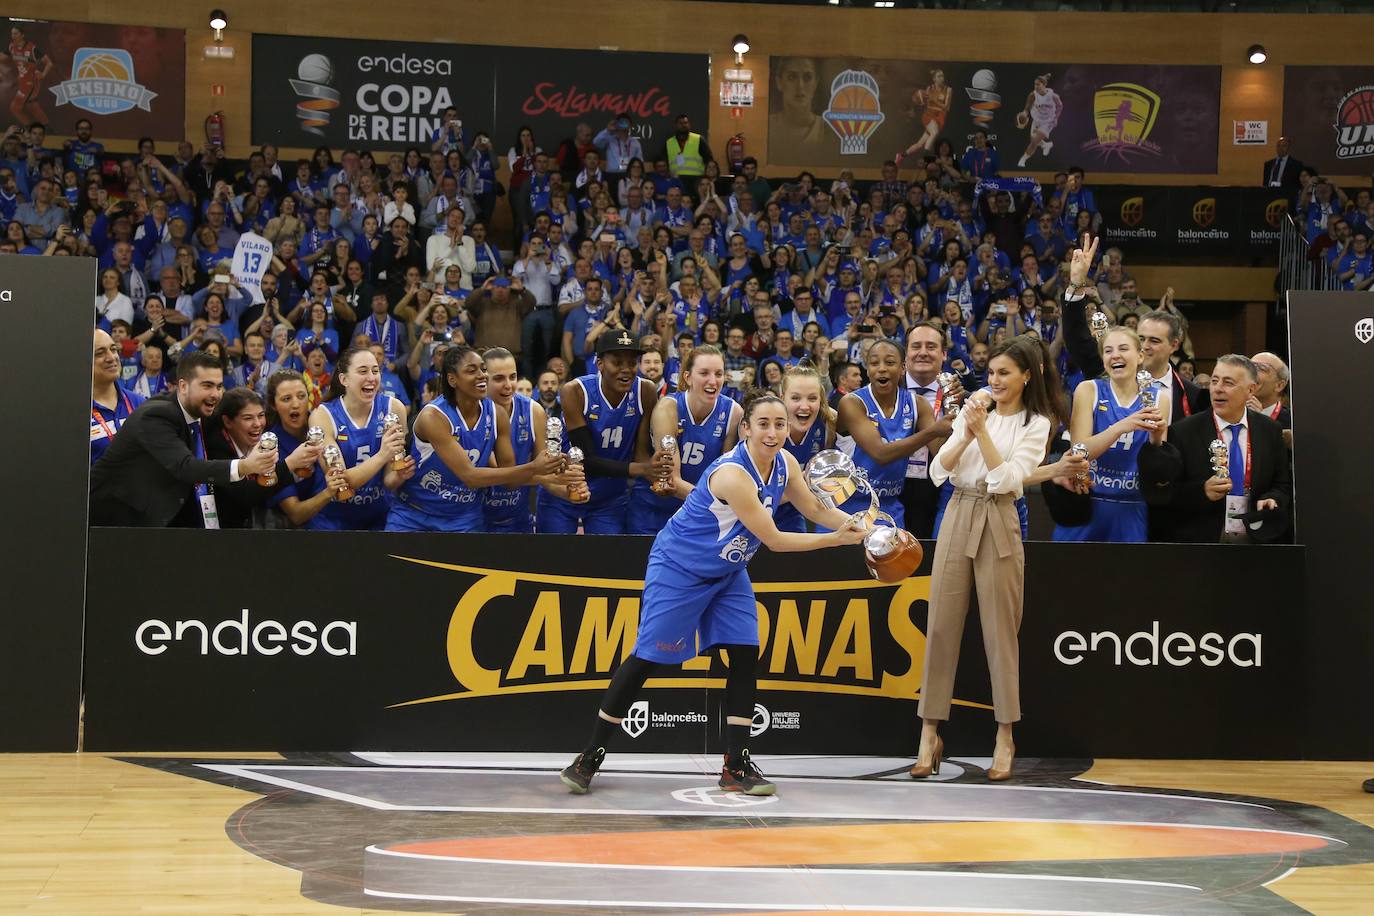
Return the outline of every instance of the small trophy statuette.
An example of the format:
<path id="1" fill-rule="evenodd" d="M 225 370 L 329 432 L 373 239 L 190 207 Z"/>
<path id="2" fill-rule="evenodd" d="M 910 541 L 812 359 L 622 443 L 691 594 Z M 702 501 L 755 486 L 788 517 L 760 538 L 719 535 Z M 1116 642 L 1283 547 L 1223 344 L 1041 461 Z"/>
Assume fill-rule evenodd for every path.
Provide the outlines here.
<path id="1" fill-rule="evenodd" d="M 550 455 L 556 455 L 562 452 L 562 436 L 564 428 L 563 420 L 557 417 L 549 417 L 546 422 L 545 443 L 546 452 Z"/>
<path id="2" fill-rule="evenodd" d="M 261 451 L 276 454 L 279 447 L 278 438 L 276 434 L 269 431 L 262 433 L 257 445 Z M 275 466 L 267 471 L 256 476 L 258 484 L 265 487 L 275 486 L 277 479 L 275 472 Z"/>
<path id="3" fill-rule="evenodd" d="M 1089 325 L 1094 338 L 1100 340 L 1107 332 L 1111 323 L 1110 318 L 1103 312 L 1099 310 L 1092 313 L 1089 317 Z"/>
<path id="4" fill-rule="evenodd" d="M 1210 443 L 1209 448 L 1212 469 L 1216 478 L 1229 478 L 1229 451 L 1225 442 L 1218 437 Z"/>
<path id="5" fill-rule="evenodd" d="M 1079 442 L 1073 444 L 1068 451 L 1070 455 L 1086 459 L 1088 456 L 1088 447 L 1083 443 Z M 1089 479 L 1091 473 L 1087 471 L 1080 471 L 1075 476 L 1080 481 Z"/>
<path id="6" fill-rule="evenodd" d="M 670 477 L 660 477 L 656 476 L 651 485 L 652 492 L 660 496 L 670 496 L 675 491 Z M 660 451 L 672 454 L 677 451 L 677 439 L 669 434 L 661 437 L 659 444 Z"/>
<path id="7" fill-rule="evenodd" d="M 589 488 L 584 484 L 574 484 L 569 487 L 569 501 L 580 504 L 588 502 L 590 498 Z M 567 458 L 570 465 L 583 465 L 584 461 L 583 451 L 579 448 L 574 446 L 567 451 Z"/>
<path id="8" fill-rule="evenodd" d="M 941 390 L 941 405 L 944 414 L 951 418 L 957 416 L 960 408 L 958 403 L 953 401 L 950 393 L 958 379 L 954 373 L 945 371 L 938 374 L 935 381 Z"/>
<path id="9" fill-rule="evenodd" d="M 325 462 L 331 470 L 347 470 L 339 446 L 332 444 L 325 449 L 324 456 Z M 344 484 L 336 489 L 335 500 L 342 502 L 352 499 L 355 494 L 354 489 Z"/>
<path id="10" fill-rule="evenodd" d="M 389 412 L 384 416 L 383 425 L 384 432 L 387 432 L 394 428 L 399 428 L 401 423 L 400 417 L 394 413 Z M 402 450 L 395 453 L 390 464 L 390 469 L 394 471 L 398 471 L 404 468 L 407 457 L 406 451 Z"/>
<path id="11" fill-rule="evenodd" d="M 322 428 L 318 426 L 312 426 L 308 428 L 305 440 L 305 444 L 312 446 L 318 446 L 322 444 L 324 437 L 324 433 Z M 309 467 L 292 472 L 295 477 L 302 480 L 311 477 L 313 473 L 313 468 Z"/>

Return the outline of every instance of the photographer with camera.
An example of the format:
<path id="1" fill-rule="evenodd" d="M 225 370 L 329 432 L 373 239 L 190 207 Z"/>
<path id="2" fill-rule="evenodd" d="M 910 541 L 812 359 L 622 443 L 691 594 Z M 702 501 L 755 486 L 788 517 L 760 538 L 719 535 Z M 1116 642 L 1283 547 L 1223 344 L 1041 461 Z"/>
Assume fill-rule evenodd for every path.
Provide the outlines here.
<path id="1" fill-rule="evenodd" d="M 521 346 L 512 350 L 523 355 L 523 374 L 530 376 L 537 367 L 558 352 L 555 340 L 559 324 L 559 316 L 556 308 L 558 287 L 561 271 L 551 260 L 547 239 L 541 235 L 534 235 L 529 240 L 522 258 L 513 265 L 512 279 L 519 279 L 534 300 L 534 308 L 522 319 Z"/>
<path id="2" fill-rule="evenodd" d="M 519 360 L 523 341 L 522 328 L 526 320 L 536 309 L 535 297 L 525 286 L 521 278 L 490 277 L 465 302 L 472 321 L 476 349 L 482 352 L 495 348 L 509 350 Z"/>

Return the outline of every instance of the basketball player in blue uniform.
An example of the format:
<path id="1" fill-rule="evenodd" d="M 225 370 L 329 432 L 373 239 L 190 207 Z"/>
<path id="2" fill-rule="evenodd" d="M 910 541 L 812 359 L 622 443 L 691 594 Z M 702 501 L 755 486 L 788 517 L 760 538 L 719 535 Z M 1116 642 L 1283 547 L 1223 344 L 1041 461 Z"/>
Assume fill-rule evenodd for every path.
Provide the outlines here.
<path id="1" fill-rule="evenodd" d="M 1146 441 L 1162 442 L 1166 421 L 1161 408 L 1168 409 L 1167 399 L 1151 408 L 1142 407 L 1136 374 L 1143 364 L 1142 344 L 1134 331 L 1124 327 L 1111 329 L 1099 344 L 1107 376 L 1081 382 L 1074 391 L 1070 428 L 1072 441 L 1086 444 L 1089 459 L 1095 461 L 1091 477 L 1091 518 L 1085 526 L 1055 527 L 1054 541 L 1147 542 L 1147 507 L 1140 487 L 1137 465 L 1138 454 Z"/>
<path id="2" fill-rule="evenodd" d="M 121 373 L 121 364 L 118 346 L 104 330 L 94 329 L 90 445 L 92 466 L 104 454 L 120 427 L 144 398 L 121 387 L 118 380 Z"/>
<path id="3" fill-rule="evenodd" d="M 566 382 L 561 391 L 566 443 L 582 450 L 590 500 L 578 504 L 552 494 L 540 500 L 538 526 L 540 533 L 577 533 L 579 523 L 586 534 L 625 534 L 627 527 L 629 478 L 647 478 L 652 472 L 649 417 L 658 401 L 654 383 L 637 375 L 638 358 L 642 348 L 625 329 L 608 328 L 596 340 L 597 372 Z"/>
<path id="4" fill-rule="evenodd" d="M 444 354 L 442 372 L 443 396 L 427 404 L 417 416 L 412 454 L 415 461 L 414 475 L 400 486 L 386 523 L 386 531 L 480 532 L 484 530 L 483 491 L 493 485 L 524 485 L 538 474 L 554 473 L 562 466 L 563 458 L 539 449 L 526 464 L 515 465 L 509 416 L 488 397 L 488 374 L 484 359 L 474 348 L 456 345 Z"/>
<path id="5" fill-rule="evenodd" d="M 905 480 L 907 461 L 911 454 L 941 437 L 930 404 L 901 385 L 904 372 L 903 354 L 897 343 L 882 338 L 869 349 L 867 357 L 868 385 L 842 398 L 837 409 L 839 431 L 853 439 L 852 457 L 857 467 L 866 472 L 869 482 L 880 501 L 880 509 L 891 516 L 899 527 L 904 527 L 904 512 L 900 497 Z M 855 505 L 869 497 L 862 493 L 850 501 Z"/>
<path id="6" fill-rule="evenodd" d="M 737 444 L 739 420 L 743 410 L 738 403 L 722 395 L 725 379 L 723 355 L 713 345 L 703 345 L 690 350 L 681 372 L 683 390 L 659 399 L 651 416 L 651 443 L 660 468 L 671 462 L 672 470 L 662 470 L 674 488 L 671 495 L 655 495 L 648 479 L 635 480 L 631 485 L 629 511 L 629 534 L 656 535 L 682 504 L 684 498 L 697 483 L 706 467 Z M 676 454 L 662 451 L 661 442 L 666 435 L 677 440 Z"/>
<path id="7" fill-rule="evenodd" d="M 834 447 L 836 414 L 826 403 L 818 372 L 810 365 L 797 365 L 786 369 L 781 386 L 781 395 L 788 413 L 788 435 L 783 448 L 803 467 L 820 451 Z M 800 533 L 806 531 L 806 523 L 794 505 L 785 502 L 775 514 L 775 523 L 780 531 Z"/>
<path id="8" fill-rule="evenodd" d="M 295 370 L 283 369 L 272 374 L 267 381 L 266 401 L 268 429 L 278 437 L 280 454 L 290 454 L 307 440 L 310 412 L 308 390 L 303 376 Z M 309 476 L 295 480 L 294 485 L 283 487 L 269 500 L 268 507 L 281 513 L 291 527 L 302 528 L 314 527 L 311 523 L 333 499 L 338 486 L 345 481 L 342 471 L 332 471 L 333 486 L 328 486 L 326 474 L 317 461 Z"/>
<path id="9" fill-rule="evenodd" d="M 543 450 L 546 436 L 546 415 L 542 406 L 530 397 L 517 393 L 518 369 L 515 357 L 505 348 L 492 348 L 483 354 L 488 373 L 488 396 L 498 409 L 505 412 L 509 421 L 510 437 L 515 465 L 530 463 L 537 450 Z M 534 533 L 533 486 L 518 487 L 494 485 L 483 489 L 484 530 L 489 533 Z"/>
<path id="10" fill-rule="evenodd" d="M 324 433 L 323 446 L 337 445 L 343 455 L 347 485 L 356 492 L 350 500 L 332 502 L 312 520 L 311 527 L 329 530 L 382 530 L 386 524 L 392 494 L 414 471 L 414 464 L 408 460 L 405 470 L 391 471 L 391 461 L 405 448 L 406 410 L 398 401 L 381 392 L 380 366 L 370 350 L 354 347 L 340 356 L 330 383 L 328 400 L 312 412 L 309 425 L 320 426 Z M 390 429 L 384 426 L 387 413 L 395 413 L 401 422 Z"/>
<path id="11" fill-rule="evenodd" d="M 603 697 L 589 743 L 560 777 L 573 793 L 585 793 L 604 759 L 607 745 L 647 678 L 660 666 L 677 665 L 714 648 L 724 649 L 729 667 L 725 691 L 727 750 L 719 784 L 724 789 L 752 795 L 770 795 L 776 790 L 751 761 L 747 747 L 753 710 L 759 638 L 754 592 L 746 566 L 761 544 L 778 553 L 858 543 L 868 529 L 866 521 L 823 506 L 807 486 L 796 460 L 783 450 L 788 428 L 787 411 L 778 396 L 766 393 L 748 401 L 742 410 L 741 442 L 707 468 L 678 511 L 655 539 L 645 574 L 637 639 L 632 654 L 620 665 Z M 773 521 L 774 512 L 785 502 L 792 502 L 807 519 L 836 529 L 828 534 L 780 533 Z"/>

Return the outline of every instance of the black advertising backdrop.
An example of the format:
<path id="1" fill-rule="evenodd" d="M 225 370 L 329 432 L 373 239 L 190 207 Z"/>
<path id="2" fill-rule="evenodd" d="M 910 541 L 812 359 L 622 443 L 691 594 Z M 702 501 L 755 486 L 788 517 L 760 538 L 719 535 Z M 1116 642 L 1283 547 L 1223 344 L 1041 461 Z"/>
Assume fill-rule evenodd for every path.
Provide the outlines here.
<path id="1" fill-rule="evenodd" d="M 1035 152 L 1027 166 L 1040 171 L 1080 164 L 1090 172 L 1174 173 L 1215 174 L 1217 167 L 1221 67 L 1199 66 L 997 63 L 829 58 L 770 57 L 769 158 L 773 163 L 825 167 L 876 167 L 917 140 L 924 131 L 931 99 L 944 93 L 931 90 L 938 69 L 950 94 L 943 126 L 938 132 L 961 155 L 976 127 L 985 127 L 999 150 L 1003 170 L 1014 169 L 1029 140 L 1028 130 L 1016 126 L 1016 115 L 1024 109 L 1037 75 L 1049 74 L 1049 88 L 1059 97 L 1063 109 L 1050 134 L 1050 152 Z"/>
<path id="2" fill-rule="evenodd" d="M 656 155 L 672 132 L 675 116 L 687 113 L 695 130 L 705 134 L 709 115 L 709 59 L 707 55 L 521 48 L 495 49 L 498 70 L 494 119 L 494 141 L 502 154 L 511 146 L 521 125 L 529 125 L 546 151 L 562 137 L 571 136 L 575 125 L 583 120 L 599 131 L 614 117 L 628 116 L 647 156 Z"/>
<path id="3" fill-rule="evenodd" d="M 474 130 L 491 131 L 494 147 L 502 153 L 511 146 L 520 125 L 530 124 L 539 143 L 550 152 L 583 120 L 598 130 L 616 115 L 629 116 L 651 156 L 667 137 L 676 113 L 687 113 L 700 131 L 707 122 L 709 61 L 706 55 L 521 48 L 265 35 L 254 35 L 252 140 L 298 147 L 317 146 L 397 149 L 414 145 L 426 150 L 448 104 L 457 108 L 470 137 Z"/>
<path id="4" fill-rule="evenodd" d="M 90 750 L 221 749 L 576 750 L 613 664 L 632 642 L 648 539 L 162 531 L 91 531 L 91 582 L 112 581 L 124 556 L 197 556 L 212 551 L 247 569 L 281 569 L 283 558 L 310 575 L 282 575 L 268 587 L 220 588 L 191 604 L 180 589 L 150 590 L 127 601 L 98 603 L 90 618 L 86 670 L 86 745 Z M 1302 548 L 1253 549 L 1031 543 L 1028 547 L 1028 600 L 1021 637 L 1026 721 L 1017 729 L 1020 752 L 1030 755 L 1287 757 L 1299 753 L 1297 734 L 1271 725 L 1303 710 L 1291 673 L 1300 663 Z M 856 548 L 799 557 L 761 553 L 751 567 L 765 627 L 756 719 L 769 725 L 758 746 L 779 753 L 907 754 L 915 745 L 929 572 L 895 587 L 853 578 L 863 568 Z M 643 695 L 641 735 L 619 739 L 622 750 L 697 751 L 717 748 L 719 663 L 699 658 L 691 669 L 670 672 Z M 993 729 L 987 673 L 975 618 L 971 618 L 948 736 L 969 752 L 990 746 Z M 1165 598 L 1163 588 L 1124 570 L 1168 570 L 1171 581 L 1190 582 L 1186 597 Z"/>
<path id="5" fill-rule="evenodd" d="M 428 152 L 430 134 L 441 123 L 445 107 L 455 106 L 472 130 L 487 127 L 496 80 L 492 49 L 447 44 L 281 36 L 257 34 L 253 35 L 252 142 L 307 147 L 400 149 L 414 145 Z"/>
<path id="6" fill-rule="evenodd" d="M 6 448 L 0 449 L 0 471 L 8 517 L 3 532 L 6 638 L 0 640 L 0 751 L 75 751 L 81 683 L 83 603 L 85 599 L 86 531 L 89 449 L 90 376 L 81 364 L 53 374 L 53 354 L 90 354 L 93 312 L 77 303 L 89 303 L 96 276 L 96 261 L 86 258 L 9 257 L 0 269 L 0 307 L 12 314 L 44 314 L 44 348 L 16 347 L 6 356 L 5 378 L 47 378 L 20 397 L 0 398 L 0 427 L 9 431 Z M 108 595 L 119 593 L 124 573 L 96 580 L 98 590 Z M 41 443 L 41 460 L 37 460 L 33 443 Z"/>
<path id="7" fill-rule="evenodd" d="M 1361 396 L 1374 381 L 1374 305 L 1365 294 L 1336 292 L 1294 292 L 1288 298 L 1291 367 L 1294 379 L 1294 449 L 1298 538 L 1310 547 L 1307 552 L 1308 657 L 1307 672 L 1310 711 L 1306 720 L 1308 742 L 1326 755 L 1344 759 L 1374 759 L 1374 730 L 1369 727 L 1370 666 L 1374 659 L 1374 622 L 1367 584 L 1370 544 L 1374 542 L 1374 492 L 1367 483 L 1369 455 L 1374 454 L 1374 424 Z"/>
<path id="8" fill-rule="evenodd" d="M 1101 185 L 1092 189 L 1102 220 L 1100 231 L 1104 244 L 1123 246 L 1132 259 L 1172 259 L 1182 257 L 1200 257 L 1240 264 L 1271 264 L 1278 251 L 1279 228 L 1290 203 L 1281 193 L 1265 189 L 1196 186 L 1157 187 L 1133 185 Z"/>
<path id="9" fill-rule="evenodd" d="M 1283 133 L 1291 140 L 1292 156 L 1324 172 L 1340 175 L 1368 175 L 1374 168 L 1374 66 L 1287 66 L 1284 70 Z"/>
<path id="10" fill-rule="evenodd" d="M 94 138 L 101 141 L 149 136 L 163 141 L 184 139 L 185 109 L 185 31 L 141 26 L 55 21 L 13 20 L 0 16 L 0 29 L 6 53 L 12 55 L 11 28 L 24 29 L 24 45 L 30 43 L 53 63 L 50 74 L 36 83 L 30 73 L 21 73 L 10 56 L 0 68 L 0 111 L 6 112 L 0 124 L 13 124 L 15 95 L 35 93 L 35 105 L 24 106 L 19 123 L 44 122 L 50 135 L 74 136 L 76 122 L 84 117 L 92 120 Z"/>

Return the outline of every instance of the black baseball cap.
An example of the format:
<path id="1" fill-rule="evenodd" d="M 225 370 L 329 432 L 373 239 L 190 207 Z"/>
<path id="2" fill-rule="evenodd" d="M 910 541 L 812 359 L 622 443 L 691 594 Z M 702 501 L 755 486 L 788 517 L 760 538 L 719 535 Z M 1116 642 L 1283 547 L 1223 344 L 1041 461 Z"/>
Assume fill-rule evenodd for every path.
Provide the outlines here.
<path id="1" fill-rule="evenodd" d="M 624 329 L 608 329 L 598 338 L 595 352 L 597 357 L 610 352 L 621 351 L 637 353 L 642 353 L 642 348 L 637 338 Z"/>

